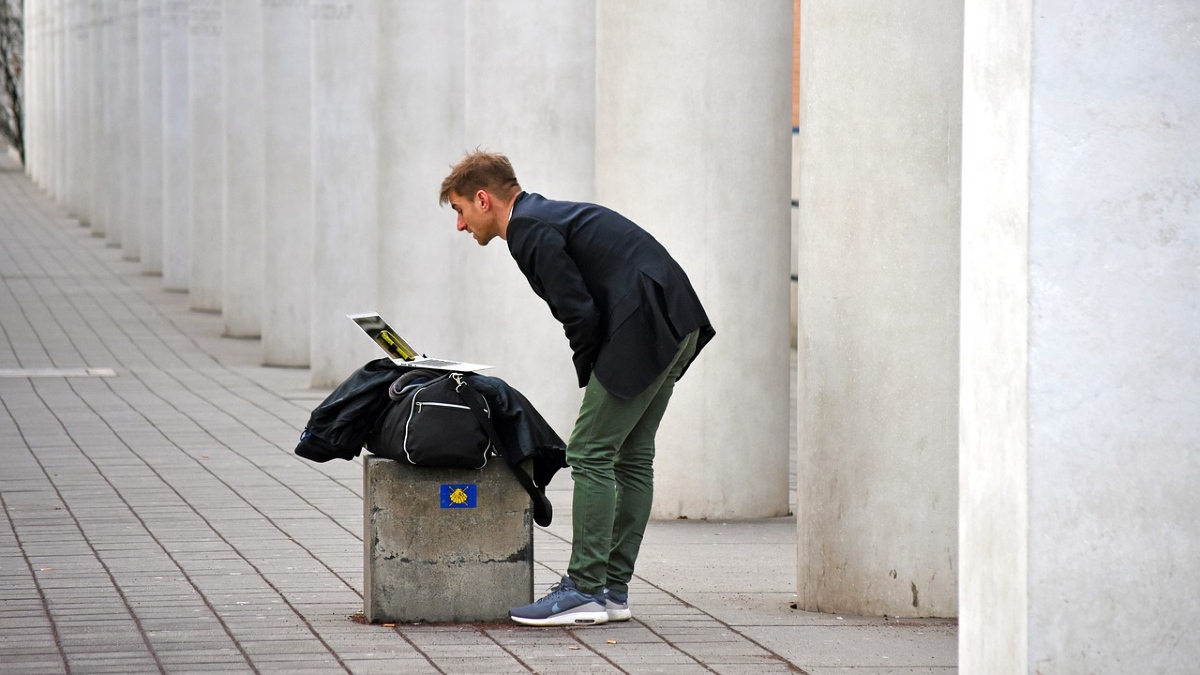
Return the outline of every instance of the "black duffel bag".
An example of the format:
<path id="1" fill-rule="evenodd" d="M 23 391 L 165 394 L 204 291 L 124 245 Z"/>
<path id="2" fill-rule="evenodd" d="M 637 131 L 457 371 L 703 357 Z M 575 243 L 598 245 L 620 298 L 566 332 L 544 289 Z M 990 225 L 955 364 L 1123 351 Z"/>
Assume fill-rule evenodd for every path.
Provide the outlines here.
<path id="1" fill-rule="evenodd" d="M 552 521 L 552 506 L 544 491 L 506 450 L 503 441 L 495 428 L 488 399 L 472 386 L 469 375 L 425 370 L 411 370 L 393 382 L 388 391 L 391 402 L 368 437 L 366 447 L 373 454 L 423 467 L 482 469 L 492 455 L 500 455 L 532 500 L 534 522 L 546 528 Z"/>
<path id="2" fill-rule="evenodd" d="M 491 415 L 486 401 L 465 382 L 463 374 L 420 370 L 413 370 L 403 375 L 390 387 L 389 394 L 393 400 L 368 438 L 367 449 L 374 454 L 419 466 L 451 468 L 481 469 L 496 452 L 492 440 L 465 397 L 472 396 L 489 419 Z"/>

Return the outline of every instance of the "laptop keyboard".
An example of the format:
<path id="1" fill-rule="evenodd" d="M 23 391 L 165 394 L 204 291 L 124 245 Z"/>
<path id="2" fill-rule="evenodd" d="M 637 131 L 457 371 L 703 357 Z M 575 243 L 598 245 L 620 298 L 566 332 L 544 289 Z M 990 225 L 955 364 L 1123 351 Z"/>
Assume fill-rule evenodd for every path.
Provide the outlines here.
<path id="1" fill-rule="evenodd" d="M 428 358 L 426 359 L 422 359 L 414 364 L 415 366 L 447 367 L 461 365 L 461 362 L 448 361 Z"/>

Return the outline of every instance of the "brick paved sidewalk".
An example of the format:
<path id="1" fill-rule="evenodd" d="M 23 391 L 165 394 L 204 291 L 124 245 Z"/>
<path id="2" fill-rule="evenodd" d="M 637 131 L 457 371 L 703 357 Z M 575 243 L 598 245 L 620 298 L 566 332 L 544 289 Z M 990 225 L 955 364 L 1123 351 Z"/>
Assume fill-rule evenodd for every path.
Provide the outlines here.
<path id="1" fill-rule="evenodd" d="M 220 316 L 187 311 L 185 294 L 162 292 L 160 278 L 145 276 L 87 228 L 63 216 L 21 172 L 0 169 L 0 505 L 0 673 L 284 672 L 427 673 L 887 673 L 953 673 L 957 629 L 948 621 L 893 622 L 792 611 L 796 527 L 793 518 L 743 523 L 653 522 L 631 594 L 634 622 L 584 629 L 535 629 L 506 624 L 368 626 L 352 619 L 362 608 L 361 462 L 310 463 L 291 454 L 300 428 L 326 392 L 310 390 L 307 370 L 258 367 L 258 341 L 220 338 Z M 561 473 L 551 491 L 557 516 L 553 527 L 536 533 L 538 595 L 562 573 L 569 550 L 569 477 Z"/>

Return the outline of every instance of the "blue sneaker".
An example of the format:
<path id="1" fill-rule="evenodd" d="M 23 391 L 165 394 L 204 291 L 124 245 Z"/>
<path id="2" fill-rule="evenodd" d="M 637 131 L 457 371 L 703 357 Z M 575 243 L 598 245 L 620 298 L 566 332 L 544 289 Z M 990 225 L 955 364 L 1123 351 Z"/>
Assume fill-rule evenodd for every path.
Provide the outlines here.
<path id="1" fill-rule="evenodd" d="M 594 625 L 606 623 L 609 619 L 605 604 L 603 593 L 593 596 L 580 592 L 569 577 L 564 576 L 560 582 L 552 586 L 549 594 L 534 603 L 510 610 L 510 618 L 518 623 L 534 626 L 551 626 Z"/>
<path id="2" fill-rule="evenodd" d="M 632 617 L 632 613 L 628 606 L 628 593 L 613 590 L 605 588 L 604 593 L 605 605 L 608 621 L 612 622 L 629 621 Z"/>

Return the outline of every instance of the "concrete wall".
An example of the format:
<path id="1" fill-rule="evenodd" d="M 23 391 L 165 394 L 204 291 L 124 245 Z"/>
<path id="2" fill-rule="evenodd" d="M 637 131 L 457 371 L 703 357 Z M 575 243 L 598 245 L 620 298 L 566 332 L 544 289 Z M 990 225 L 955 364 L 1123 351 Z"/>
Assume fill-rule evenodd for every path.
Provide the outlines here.
<path id="1" fill-rule="evenodd" d="M 962 10 L 939 0 L 886 4 L 872 0 L 807 0 L 802 3 L 798 343 L 798 590 L 803 609 L 894 616 L 955 616 L 956 604 L 959 209 Z"/>
<path id="2" fill-rule="evenodd" d="M 1200 42 L 1196 38 L 1200 7 L 1184 0 L 1147 5 L 1109 1 L 1087 4 L 1065 1 L 1029 3 L 968 2 L 964 147 L 962 622 L 959 666 L 970 672 L 1089 673 L 1190 672 L 1200 656 L 1200 644 L 1187 633 L 1199 616 L 1200 577 L 1192 569 L 1200 554 L 1200 500 L 1194 488 L 1200 478 L 1200 434 L 1195 423 L 1200 394 L 1195 346 L 1200 340 L 1200 86 Z"/>

